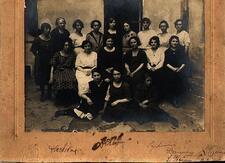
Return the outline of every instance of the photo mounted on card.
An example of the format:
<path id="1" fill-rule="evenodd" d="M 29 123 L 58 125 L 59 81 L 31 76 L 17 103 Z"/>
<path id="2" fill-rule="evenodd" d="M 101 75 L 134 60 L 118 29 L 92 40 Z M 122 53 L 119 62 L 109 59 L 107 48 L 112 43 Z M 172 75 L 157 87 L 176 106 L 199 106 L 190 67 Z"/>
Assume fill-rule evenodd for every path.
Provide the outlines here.
<path id="1" fill-rule="evenodd" d="M 224 57 L 224 33 L 223 35 L 225 15 L 220 11 L 224 11 L 225 2 L 216 0 L 69 0 L 1 0 L 0 5 L 0 50 L 1 54 L 0 65 L 1 69 L 0 82 L 1 111 L 0 122 L 1 126 L 0 139 L 0 159 L 7 161 L 47 161 L 51 162 L 60 161 L 122 161 L 181 162 L 219 160 L 223 160 L 225 155 L 224 135 L 225 131 L 224 108 Z"/>
<path id="2" fill-rule="evenodd" d="M 204 1 L 176 0 L 165 1 L 161 0 L 100 0 L 92 1 L 70 0 L 65 1 L 45 0 L 25 0 L 24 32 L 25 52 L 24 70 L 25 76 L 25 131 L 72 132 L 94 131 L 99 132 L 117 131 L 130 132 L 201 132 L 205 131 L 205 110 L 204 106 L 205 98 L 205 19 Z"/>

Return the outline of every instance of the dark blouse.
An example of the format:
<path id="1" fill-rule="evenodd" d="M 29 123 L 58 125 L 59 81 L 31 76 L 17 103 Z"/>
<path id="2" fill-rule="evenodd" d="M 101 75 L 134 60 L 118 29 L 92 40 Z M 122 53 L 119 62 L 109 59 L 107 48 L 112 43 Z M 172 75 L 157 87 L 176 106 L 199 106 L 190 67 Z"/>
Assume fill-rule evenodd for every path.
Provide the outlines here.
<path id="1" fill-rule="evenodd" d="M 98 54 L 98 52 L 103 45 L 103 35 L 100 31 L 99 34 L 99 38 L 96 38 L 94 33 L 92 30 L 91 32 L 87 34 L 86 39 L 90 41 L 92 43 L 92 47 L 93 51 L 97 52 Z"/>
<path id="2" fill-rule="evenodd" d="M 109 93 L 109 99 L 110 103 L 111 103 L 117 100 L 126 98 L 128 99 L 132 98 L 131 97 L 129 86 L 128 83 L 124 82 L 122 82 L 121 86 L 118 88 L 114 87 L 113 83 L 110 84 Z"/>
<path id="3" fill-rule="evenodd" d="M 90 92 L 88 93 L 88 97 L 90 97 L 93 101 L 94 103 L 99 104 L 97 103 L 101 104 L 100 103 L 102 104 L 104 102 L 104 98 L 105 98 L 108 86 L 108 85 L 109 84 L 104 81 L 102 81 L 102 82 L 99 87 L 95 81 L 90 81 L 89 84 L 89 88 Z"/>
<path id="4" fill-rule="evenodd" d="M 106 51 L 103 46 L 103 48 L 101 48 L 98 54 L 97 64 L 98 68 L 100 68 L 102 70 L 106 70 L 107 68 L 114 67 L 121 67 L 122 65 L 122 54 L 118 52 L 118 51 L 115 47 L 115 51 L 111 52 Z"/>
<path id="5" fill-rule="evenodd" d="M 131 50 L 126 53 L 124 57 L 124 61 L 127 65 L 128 64 L 129 67 L 131 72 L 132 72 L 137 69 L 140 65 L 140 64 L 144 63 L 146 66 L 147 62 L 147 60 L 146 53 L 142 50 L 140 48 L 138 53 L 137 56 L 132 56 L 132 52 Z"/>
<path id="6" fill-rule="evenodd" d="M 76 68 L 75 67 L 75 57 L 74 53 L 72 53 L 67 57 L 61 55 L 60 52 L 57 52 L 52 59 L 51 63 L 55 70 L 61 70 L 65 68 L 72 69 Z M 74 75 L 75 77 L 75 74 Z"/>
<path id="7" fill-rule="evenodd" d="M 66 30 L 65 28 L 64 33 L 60 33 L 58 29 L 59 28 L 56 28 L 52 30 L 51 35 L 52 40 L 53 44 L 53 51 L 54 53 L 59 51 L 62 50 L 65 42 L 69 37 L 70 34 L 68 30 Z"/>
<path id="8" fill-rule="evenodd" d="M 187 56 L 186 56 L 184 47 L 180 47 L 182 46 L 179 47 L 174 51 L 170 48 L 165 51 L 165 60 L 164 64 L 166 65 L 169 64 L 174 67 L 179 67 L 183 64 L 186 64 L 187 60 Z"/>

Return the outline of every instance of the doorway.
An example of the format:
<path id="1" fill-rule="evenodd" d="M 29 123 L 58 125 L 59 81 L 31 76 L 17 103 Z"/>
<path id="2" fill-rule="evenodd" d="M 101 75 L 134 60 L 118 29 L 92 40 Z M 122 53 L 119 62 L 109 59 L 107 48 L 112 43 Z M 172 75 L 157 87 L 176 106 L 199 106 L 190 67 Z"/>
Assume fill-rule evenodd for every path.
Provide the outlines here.
<path id="1" fill-rule="evenodd" d="M 130 23 L 131 27 L 132 30 L 136 32 L 140 31 L 140 21 L 142 17 L 142 0 L 104 0 L 104 28 L 106 31 L 107 27 L 107 23 L 110 17 L 114 17 L 117 21 L 117 29 L 119 33 L 123 33 L 123 23 L 124 21 L 128 21 Z"/>

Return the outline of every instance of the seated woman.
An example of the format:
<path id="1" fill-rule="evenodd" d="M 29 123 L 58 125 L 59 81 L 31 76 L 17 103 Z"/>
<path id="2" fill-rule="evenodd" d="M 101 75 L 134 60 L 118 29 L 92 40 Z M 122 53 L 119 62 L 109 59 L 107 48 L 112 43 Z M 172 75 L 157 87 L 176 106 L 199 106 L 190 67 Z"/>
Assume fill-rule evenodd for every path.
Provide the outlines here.
<path id="1" fill-rule="evenodd" d="M 45 101 L 48 97 L 50 100 L 51 96 L 51 85 L 47 82 L 49 82 L 50 76 L 51 64 L 50 64 L 52 56 L 53 56 L 53 48 L 50 34 L 51 28 L 50 24 L 46 23 L 42 23 L 44 24 L 41 24 L 41 28 L 42 34 L 41 34 L 36 38 L 34 40 L 32 45 L 31 50 L 35 57 L 35 80 L 36 84 L 40 86 L 41 94 L 40 102 L 41 101 Z M 46 93 L 45 86 L 47 86 L 47 95 Z"/>
<path id="2" fill-rule="evenodd" d="M 70 109 L 61 111 L 57 111 L 55 114 L 56 117 L 63 115 L 68 115 L 78 117 L 82 119 L 86 119 L 91 120 L 97 116 L 99 111 L 104 108 L 104 104 L 105 102 L 104 97 L 105 99 L 107 89 L 108 87 L 108 83 L 107 83 L 103 80 L 102 79 L 100 70 L 96 69 L 93 69 L 92 72 L 92 76 L 93 80 L 88 83 L 89 85 L 89 87 L 88 92 L 84 93 L 81 95 L 82 101 L 80 106 L 75 108 Z"/>
<path id="3" fill-rule="evenodd" d="M 99 50 L 103 45 L 103 33 L 102 33 L 99 31 L 101 27 L 101 22 L 98 20 L 93 20 L 91 23 L 91 27 L 93 30 L 89 33 L 87 34 L 86 39 L 87 40 L 91 42 L 93 51 L 97 52 L 97 54 Z"/>
<path id="4" fill-rule="evenodd" d="M 61 105 L 68 106 L 78 101 L 79 100 L 77 94 L 77 82 L 74 73 L 74 67 L 75 57 L 72 46 L 72 41 L 69 39 L 65 41 L 63 50 L 60 51 L 55 54 L 52 59 L 52 65 L 50 79 L 49 83 L 53 83 L 53 87 L 56 92 L 55 104 L 57 105 Z"/>
<path id="5" fill-rule="evenodd" d="M 145 78 L 144 83 L 139 84 L 136 89 L 135 92 L 134 96 L 134 100 L 137 105 L 137 108 L 142 109 L 149 109 L 147 110 L 153 109 L 157 109 L 159 104 L 159 94 L 158 90 L 155 86 L 155 85 L 152 81 L 151 74 L 147 72 L 146 74 L 145 72 Z"/>
<path id="6" fill-rule="evenodd" d="M 163 69 L 164 59 L 165 61 L 164 49 L 160 47 L 160 43 L 159 38 L 158 36 L 154 36 L 150 39 L 149 44 L 151 48 L 146 51 L 147 59 L 148 60 L 147 67 L 148 70 L 151 74 L 151 76 L 157 85 L 155 85 L 159 88 L 157 89 L 161 89 L 162 83 Z"/>
<path id="7" fill-rule="evenodd" d="M 187 63 L 187 57 L 185 54 L 185 48 L 180 45 L 178 36 L 171 36 L 170 40 L 169 41 L 170 46 L 165 52 L 165 77 L 164 84 L 162 85 L 166 86 L 165 92 L 167 93 L 169 97 L 172 97 L 172 101 L 174 106 L 177 107 L 179 107 L 180 103 L 180 99 L 181 95 L 185 92 L 187 85 L 187 66 L 186 61 Z"/>
<path id="8" fill-rule="evenodd" d="M 106 100 L 105 107 L 104 105 L 105 111 L 103 117 L 104 120 L 107 121 L 116 120 L 120 120 L 118 121 L 124 120 L 127 114 L 129 109 L 128 106 L 130 99 L 130 92 L 129 85 L 125 82 L 122 79 L 122 71 L 118 68 L 114 68 L 112 71 L 113 76 L 113 80 L 110 84 L 108 88 L 105 100 Z"/>
<path id="9" fill-rule="evenodd" d="M 97 53 L 93 51 L 92 50 L 92 45 L 90 41 L 85 40 L 84 42 L 83 40 L 82 47 L 83 49 L 78 56 L 77 56 L 75 65 L 76 69 L 76 73 L 75 73 L 78 83 L 78 93 L 80 96 L 85 92 L 87 92 L 88 88 L 88 82 L 92 80 L 91 72 L 95 67 L 96 69 L 97 63 Z"/>
<path id="10" fill-rule="evenodd" d="M 84 29 L 84 25 L 83 23 L 80 19 L 76 19 L 73 24 L 72 27 L 73 27 L 73 31 L 70 35 L 69 37 L 70 37 L 73 42 L 73 44 L 75 48 L 75 51 L 78 55 L 81 49 L 82 42 L 86 39 L 86 34 L 85 36 L 82 32 L 83 27 Z"/>
<path id="11" fill-rule="evenodd" d="M 131 84 L 131 89 L 133 94 L 135 88 L 138 83 L 142 82 L 144 78 L 144 74 L 145 68 L 147 62 L 146 53 L 141 49 L 137 47 L 140 45 L 140 41 L 138 37 L 131 37 L 129 41 L 129 44 L 131 48 L 131 50 L 127 52 L 127 53 L 124 57 L 125 66 L 126 72 L 126 74 L 128 77 L 129 84 Z"/>
<path id="12" fill-rule="evenodd" d="M 171 35 L 172 34 L 168 33 L 167 29 L 168 31 L 169 26 L 168 22 L 164 20 L 163 20 L 159 23 L 159 27 L 161 31 L 157 36 L 159 37 L 160 43 L 160 47 L 164 49 L 165 51 L 169 46 L 169 40 L 171 36 Z"/>
<path id="13" fill-rule="evenodd" d="M 98 54 L 97 63 L 97 67 L 102 70 L 103 74 L 103 78 L 107 80 L 105 81 L 110 81 L 112 77 L 111 72 L 113 68 L 113 67 L 117 66 L 118 67 L 122 67 L 122 55 L 114 45 L 114 41 L 113 40 L 110 36 L 105 39 L 105 46 L 102 48 L 100 50 Z"/>

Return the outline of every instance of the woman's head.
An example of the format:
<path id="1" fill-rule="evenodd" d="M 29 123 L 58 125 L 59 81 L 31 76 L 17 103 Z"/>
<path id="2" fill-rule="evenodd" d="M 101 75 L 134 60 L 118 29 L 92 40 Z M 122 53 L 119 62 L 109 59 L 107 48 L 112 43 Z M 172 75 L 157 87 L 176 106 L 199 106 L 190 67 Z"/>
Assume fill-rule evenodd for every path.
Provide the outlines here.
<path id="1" fill-rule="evenodd" d="M 65 18 L 61 17 L 58 17 L 56 20 L 55 24 L 57 28 L 58 27 L 60 29 L 65 29 L 66 22 Z"/>
<path id="2" fill-rule="evenodd" d="M 105 41 L 104 42 L 106 47 L 111 48 L 114 46 L 114 42 L 112 37 L 108 36 L 104 39 Z"/>
<path id="3" fill-rule="evenodd" d="M 141 45 L 140 39 L 139 38 L 135 36 L 136 37 L 131 37 L 129 40 L 129 45 L 130 47 L 136 49 L 134 48 L 139 48 L 137 47 Z"/>
<path id="4" fill-rule="evenodd" d="M 159 27 L 162 32 L 162 33 L 166 33 L 168 28 L 169 28 L 169 25 L 167 21 L 163 20 L 159 23 Z"/>
<path id="5" fill-rule="evenodd" d="M 174 23 L 175 27 L 178 32 L 183 30 L 183 20 L 181 19 L 177 19 Z"/>
<path id="6" fill-rule="evenodd" d="M 141 22 L 143 30 L 145 30 L 149 29 L 149 28 L 151 24 L 151 20 L 149 18 L 145 17 L 146 18 L 143 18 Z"/>
<path id="7" fill-rule="evenodd" d="M 125 32 L 129 32 L 131 30 L 130 25 L 128 22 L 124 22 L 123 24 L 123 28 Z"/>
<path id="8" fill-rule="evenodd" d="M 160 45 L 160 41 L 158 36 L 155 36 L 151 37 L 149 41 L 149 45 L 150 45 L 152 49 L 157 49 Z"/>
<path id="9" fill-rule="evenodd" d="M 144 76 L 144 79 L 145 85 L 150 86 L 152 84 L 152 80 L 151 75 L 150 73 L 146 72 Z"/>
<path id="10" fill-rule="evenodd" d="M 96 68 L 95 67 L 92 71 L 92 77 L 95 82 L 97 82 L 101 81 L 101 73 L 100 69 Z"/>
<path id="11" fill-rule="evenodd" d="M 72 26 L 73 28 L 74 29 L 78 31 L 81 31 L 82 30 L 84 26 L 83 22 L 79 19 L 76 19 L 73 24 Z"/>
<path id="12" fill-rule="evenodd" d="M 171 48 L 176 48 L 180 45 L 179 41 L 179 37 L 174 35 L 172 36 L 171 36 L 169 40 L 169 44 Z"/>
<path id="13" fill-rule="evenodd" d="M 50 34 L 51 29 L 51 25 L 47 23 L 42 23 L 41 26 L 41 33 Z"/>
<path id="14" fill-rule="evenodd" d="M 109 29 L 116 29 L 116 22 L 115 18 L 111 18 L 113 17 L 109 18 L 109 23 L 108 26 L 109 24 Z"/>
<path id="15" fill-rule="evenodd" d="M 113 81 L 118 82 L 120 82 L 122 79 L 122 70 L 120 68 L 116 67 L 114 67 L 111 72 L 113 77 Z"/>
<path id="16" fill-rule="evenodd" d="M 66 39 L 64 43 L 63 50 L 64 51 L 67 53 L 69 53 L 73 51 L 73 44 L 71 39 L 69 38 L 67 39 Z"/>
<path id="17" fill-rule="evenodd" d="M 95 31 L 99 31 L 101 27 L 101 22 L 98 20 L 93 20 L 91 23 L 91 28 Z"/>
<path id="18" fill-rule="evenodd" d="M 82 45 L 81 45 L 84 50 L 85 53 L 90 53 L 92 50 L 92 43 L 90 41 L 86 40 L 82 42 Z"/>

